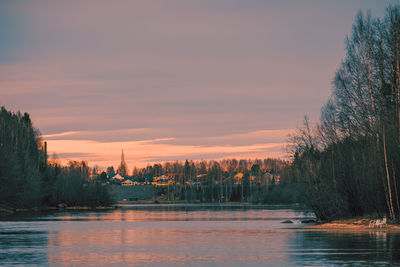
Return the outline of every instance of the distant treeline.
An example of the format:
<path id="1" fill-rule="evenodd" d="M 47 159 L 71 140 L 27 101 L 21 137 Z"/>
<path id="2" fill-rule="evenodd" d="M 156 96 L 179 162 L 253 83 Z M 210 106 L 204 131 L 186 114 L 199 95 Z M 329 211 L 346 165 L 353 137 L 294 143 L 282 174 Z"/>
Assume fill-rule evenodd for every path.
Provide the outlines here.
<path id="1" fill-rule="evenodd" d="M 370 215 L 385 216 L 396 221 L 400 221 L 400 50 L 400 6 L 392 6 L 387 9 L 384 18 L 372 18 L 370 13 L 364 16 L 361 12 L 356 16 L 351 35 L 346 38 L 346 55 L 337 71 L 333 82 L 334 88 L 332 96 L 322 109 L 320 122 L 314 127 L 310 126 L 306 117 L 304 125 L 291 139 L 294 144 L 294 160 L 290 171 L 291 183 L 302 185 L 308 203 L 320 219 Z"/>
<path id="2" fill-rule="evenodd" d="M 200 174 L 207 174 L 208 172 L 215 171 L 222 173 L 226 176 L 233 176 L 234 174 L 241 173 L 245 174 L 250 173 L 255 174 L 259 172 L 263 173 L 280 174 L 290 163 L 289 161 L 268 158 L 266 159 L 239 159 L 205 160 L 195 161 L 191 160 L 160 163 L 149 165 L 144 168 L 134 168 L 132 174 L 135 177 L 161 176 L 162 174 L 171 173 L 179 174 L 185 177 L 193 177 Z M 108 170 L 112 169 L 111 166 Z"/>
<path id="3" fill-rule="evenodd" d="M 279 190 L 278 182 L 281 175 L 285 175 L 290 165 L 289 161 L 277 159 L 243 159 L 239 160 L 235 159 L 222 159 L 224 160 L 179 161 L 154 164 L 140 169 L 135 167 L 132 173 L 132 178 L 139 182 L 151 182 L 157 179 L 164 177 L 164 183 L 169 185 L 164 187 L 163 194 L 166 200 L 180 200 L 210 202 L 242 201 L 259 203 L 266 202 L 298 202 L 297 190 L 293 189 L 289 190 L 289 186 L 283 190 Z M 114 167 L 108 167 L 106 173 L 111 176 L 114 172 Z M 120 174 L 120 168 L 116 171 Z M 99 176 L 104 178 L 105 174 Z"/>
<path id="4" fill-rule="evenodd" d="M 45 205 L 56 205 L 62 203 L 69 205 L 92 206 L 105 205 L 110 203 L 110 199 L 106 188 L 96 181 L 90 181 L 88 178 L 89 169 L 86 162 L 71 162 L 66 166 L 61 166 L 58 162 L 53 160 L 48 165 L 45 144 L 40 137 L 40 133 L 33 127 L 29 114 L 13 113 L 8 111 L 2 106 L 0 113 L 0 204 L 6 205 L 14 208 L 26 208 L 39 207 Z"/>

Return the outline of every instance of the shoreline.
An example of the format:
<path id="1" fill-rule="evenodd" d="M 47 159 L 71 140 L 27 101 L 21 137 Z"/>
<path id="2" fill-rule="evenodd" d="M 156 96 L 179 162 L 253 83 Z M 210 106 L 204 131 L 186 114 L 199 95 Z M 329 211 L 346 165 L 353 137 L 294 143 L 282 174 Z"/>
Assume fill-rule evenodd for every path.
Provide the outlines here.
<path id="1" fill-rule="evenodd" d="M 98 206 L 94 207 L 88 206 L 68 206 L 64 205 L 58 206 L 43 206 L 31 208 L 18 208 L 6 207 L 4 206 L 0 207 L 0 218 L 4 218 L 20 214 L 49 212 L 76 211 L 96 211 L 113 210 L 120 209 L 124 207 L 124 205 L 141 205 L 145 206 L 170 205 L 207 205 L 205 206 L 214 205 L 228 205 L 249 207 L 253 206 L 256 207 L 262 205 L 295 205 L 297 206 L 301 204 L 260 204 L 248 202 L 232 202 L 214 203 L 194 201 L 195 202 L 189 202 L 185 200 L 176 200 L 172 201 L 162 200 L 139 200 L 135 201 L 125 200 L 117 201 L 112 204 L 108 206 Z"/>
<path id="2" fill-rule="evenodd" d="M 226 204 L 230 205 L 233 204 L 254 205 L 269 205 L 267 204 L 258 204 L 250 202 L 213 202 L 208 202 L 192 201 L 190 202 L 186 200 L 119 200 L 121 201 L 116 201 L 115 205 L 124 204 Z"/>
<path id="3" fill-rule="evenodd" d="M 400 232 L 400 225 L 396 224 L 387 223 L 382 225 L 378 227 L 371 226 L 370 223 L 375 221 L 375 219 L 365 218 L 353 218 L 351 219 L 347 219 L 335 220 L 327 222 L 324 222 L 313 225 L 309 225 L 297 228 L 298 229 L 314 230 L 325 231 L 345 231 L 368 232 L 374 232 L 378 231 L 391 232 Z"/>
<path id="4" fill-rule="evenodd" d="M 48 206 L 36 207 L 28 209 L 26 208 L 16 208 L 18 209 L 10 208 L 6 209 L 4 208 L 0 210 L 0 218 L 2 217 L 6 217 L 11 216 L 16 214 L 27 213 L 31 212 L 34 213 L 40 212 L 55 211 L 71 211 L 73 210 L 78 211 L 83 210 L 81 211 L 94 210 L 111 210 L 116 209 L 119 207 L 115 204 L 111 206 L 99 206 L 95 207 L 85 206 L 68 206 L 64 207 Z"/>

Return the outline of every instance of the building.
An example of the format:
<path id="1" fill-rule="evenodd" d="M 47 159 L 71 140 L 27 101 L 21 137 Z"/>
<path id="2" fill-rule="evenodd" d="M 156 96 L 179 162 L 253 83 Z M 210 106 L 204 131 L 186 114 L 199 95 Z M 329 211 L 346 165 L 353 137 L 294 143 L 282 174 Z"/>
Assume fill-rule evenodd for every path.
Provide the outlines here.
<path id="1" fill-rule="evenodd" d="M 171 176 L 167 174 L 168 175 L 163 175 L 155 177 L 153 177 L 153 180 L 152 185 L 159 186 L 166 186 L 174 184 L 175 182 L 174 178 L 171 178 L 174 176 Z"/>
<path id="2" fill-rule="evenodd" d="M 121 158 L 121 162 L 117 170 L 117 173 L 121 175 L 123 177 L 124 177 L 128 176 L 128 171 L 129 173 L 128 167 L 125 161 L 125 156 L 123 151 L 122 149 Z"/>
<path id="3" fill-rule="evenodd" d="M 116 181 L 120 181 L 120 182 L 124 180 L 126 178 L 122 177 L 118 172 L 116 175 L 109 179 Z"/>
<path id="4" fill-rule="evenodd" d="M 134 184 L 136 183 L 131 180 L 128 179 L 124 181 L 120 184 L 123 186 L 131 186 L 136 185 Z"/>

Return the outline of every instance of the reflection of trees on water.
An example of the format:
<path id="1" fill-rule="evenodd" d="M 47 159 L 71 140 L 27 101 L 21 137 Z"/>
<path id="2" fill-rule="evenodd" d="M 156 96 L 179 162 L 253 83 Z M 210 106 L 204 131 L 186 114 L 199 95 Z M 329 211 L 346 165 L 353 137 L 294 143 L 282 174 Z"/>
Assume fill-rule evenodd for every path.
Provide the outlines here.
<path id="1" fill-rule="evenodd" d="M 365 263 L 372 264 L 387 265 L 400 264 L 400 234 L 388 233 L 381 231 L 373 231 L 366 233 L 325 232 L 313 231 L 298 231 L 290 245 L 295 251 L 292 255 L 294 258 L 295 262 L 301 262 L 307 265 L 307 262 L 322 262 L 326 264 L 361 264 Z"/>
<path id="2" fill-rule="evenodd" d="M 47 248 L 48 244 L 48 233 L 45 231 L 32 231 L 22 230 L 16 229 L 16 231 L 0 231 L 0 265 L 10 266 L 15 264 L 22 263 L 29 265 L 34 264 L 40 265 L 48 262 Z"/>

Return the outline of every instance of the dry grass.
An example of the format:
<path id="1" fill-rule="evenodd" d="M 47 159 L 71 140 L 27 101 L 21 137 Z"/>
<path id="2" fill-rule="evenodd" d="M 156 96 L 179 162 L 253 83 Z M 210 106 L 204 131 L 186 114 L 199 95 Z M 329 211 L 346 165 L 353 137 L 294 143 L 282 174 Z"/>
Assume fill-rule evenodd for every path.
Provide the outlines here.
<path id="1" fill-rule="evenodd" d="M 352 219 L 336 220 L 329 222 L 308 226 L 303 227 L 303 229 L 327 230 L 332 230 L 339 231 L 337 230 L 350 231 L 381 231 L 400 232 L 400 225 L 388 223 L 383 225 L 379 227 L 374 227 L 369 224 L 375 221 L 375 219 L 367 218 L 354 218 Z"/>

